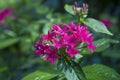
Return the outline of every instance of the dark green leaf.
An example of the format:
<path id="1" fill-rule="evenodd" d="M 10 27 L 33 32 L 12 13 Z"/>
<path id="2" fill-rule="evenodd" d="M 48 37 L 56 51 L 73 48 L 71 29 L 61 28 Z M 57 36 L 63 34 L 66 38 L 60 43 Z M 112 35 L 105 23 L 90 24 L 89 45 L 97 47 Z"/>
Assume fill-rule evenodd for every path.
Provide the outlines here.
<path id="1" fill-rule="evenodd" d="M 65 61 L 61 63 L 59 63 L 59 66 L 61 66 L 61 69 L 60 70 L 62 71 L 62 73 L 64 73 L 67 79 L 67 80 L 87 80 L 86 77 L 83 71 L 82 70 L 81 66 L 77 63 L 73 61 L 70 61 L 70 62 L 69 61 L 66 61 L 66 62 Z M 60 67 L 57 67 L 60 68 Z M 62 66 L 61 65 L 62 65 Z"/>
<path id="2" fill-rule="evenodd" d="M 19 41 L 19 38 L 9 38 L 11 39 L 7 39 L 0 42 L 0 49 L 2 49 L 12 45 Z"/>
<path id="3" fill-rule="evenodd" d="M 83 68 L 83 69 L 86 74 L 88 79 L 91 80 L 120 80 L 120 75 L 114 70 L 106 66 L 99 64 L 95 64 L 93 65 L 87 66 Z"/>
<path id="4" fill-rule="evenodd" d="M 120 58 L 120 50 L 116 49 L 116 51 L 114 48 L 113 50 L 109 50 L 105 51 L 102 55 L 108 57 L 116 58 Z"/>
<path id="5" fill-rule="evenodd" d="M 46 72 L 36 71 L 24 77 L 22 80 L 48 80 L 56 75 L 54 74 L 48 73 Z"/>
<path id="6" fill-rule="evenodd" d="M 114 35 L 110 32 L 109 32 L 105 25 L 101 22 L 95 19 L 91 18 L 87 18 L 83 23 L 85 24 L 97 32 L 104 33 L 111 35 Z"/>
<path id="7" fill-rule="evenodd" d="M 64 74 L 59 74 L 59 75 L 49 80 L 67 80 Z"/>
<path id="8" fill-rule="evenodd" d="M 71 5 L 66 4 L 65 7 L 64 7 L 67 12 L 73 15 L 74 15 L 74 13 L 73 9 Z"/>

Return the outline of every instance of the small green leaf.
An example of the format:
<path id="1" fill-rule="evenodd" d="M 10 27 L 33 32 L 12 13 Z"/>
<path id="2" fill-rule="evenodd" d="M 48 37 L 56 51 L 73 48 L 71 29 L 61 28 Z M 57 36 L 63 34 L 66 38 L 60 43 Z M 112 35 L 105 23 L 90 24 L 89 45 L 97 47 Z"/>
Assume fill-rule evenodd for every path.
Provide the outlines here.
<path id="1" fill-rule="evenodd" d="M 75 14 L 71 5 L 66 4 L 65 7 L 64 7 L 67 12 L 73 15 L 75 15 Z"/>
<path id="2" fill-rule="evenodd" d="M 7 39 L 0 42 L 0 49 L 2 49 L 12 45 L 19 41 L 19 38 L 9 38 L 11 39 Z"/>
<path id="3" fill-rule="evenodd" d="M 10 36 L 15 37 L 16 35 L 16 33 L 11 30 L 7 30 L 3 31 L 6 32 L 4 33 Z"/>
<path id="4" fill-rule="evenodd" d="M 87 55 L 92 55 L 89 53 L 91 53 L 89 49 L 87 48 L 83 48 L 85 49 L 81 49 L 80 54 L 84 56 Z"/>
<path id="5" fill-rule="evenodd" d="M 45 72 L 36 71 L 24 77 L 22 80 L 48 80 L 53 77 L 57 75 Z"/>
<path id="6" fill-rule="evenodd" d="M 91 18 L 87 18 L 83 23 L 85 24 L 97 32 L 103 33 L 111 35 L 114 35 L 110 32 L 109 32 L 105 25 L 101 22 L 95 19 Z"/>
<path id="7" fill-rule="evenodd" d="M 76 54 L 75 57 L 74 61 L 79 62 L 82 58 L 83 56 L 80 54 Z"/>
<path id="8" fill-rule="evenodd" d="M 114 70 L 104 65 L 99 64 L 95 64 L 93 65 L 87 66 L 83 68 L 83 69 L 86 74 L 88 79 L 91 80 L 120 80 L 120 75 Z"/>

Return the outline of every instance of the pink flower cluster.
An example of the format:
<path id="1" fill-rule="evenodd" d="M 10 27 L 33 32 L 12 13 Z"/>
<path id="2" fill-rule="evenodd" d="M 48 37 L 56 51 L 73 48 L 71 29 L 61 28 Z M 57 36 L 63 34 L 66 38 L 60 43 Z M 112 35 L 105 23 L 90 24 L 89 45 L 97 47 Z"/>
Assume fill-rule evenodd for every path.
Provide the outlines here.
<path id="1" fill-rule="evenodd" d="M 7 16 L 12 12 L 14 11 L 10 8 L 5 8 L 5 9 L 0 11 L 0 22 L 2 22 L 6 16 Z"/>
<path id="2" fill-rule="evenodd" d="M 37 54 L 45 57 L 44 58 L 45 60 L 49 60 L 53 63 L 51 64 L 54 64 L 55 59 L 60 58 L 61 55 L 62 57 L 62 54 L 66 54 L 67 55 L 71 57 L 69 58 L 72 58 L 81 51 L 79 50 L 81 49 L 76 48 L 82 43 L 84 43 L 87 45 L 83 46 L 89 48 L 91 52 L 97 47 L 92 44 L 93 40 L 92 34 L 88 32 L 88 31 L 87 27 L 83 26 L 80 26 L 76 24 L 72 23 L 71 24 L 67 24 L 63 25 L 62 24 L 56 25 L 57 24 L 52 25 L 51 31 L 50 32 L 49 30 L 47 35 L 42 35 L 41 39 L 36 43 L 35 48 L 36 49 L 35 54 Z M 60 51 L 63 47 L 64 49 L 64 50 L 61 54 L 61 51 Z"/>

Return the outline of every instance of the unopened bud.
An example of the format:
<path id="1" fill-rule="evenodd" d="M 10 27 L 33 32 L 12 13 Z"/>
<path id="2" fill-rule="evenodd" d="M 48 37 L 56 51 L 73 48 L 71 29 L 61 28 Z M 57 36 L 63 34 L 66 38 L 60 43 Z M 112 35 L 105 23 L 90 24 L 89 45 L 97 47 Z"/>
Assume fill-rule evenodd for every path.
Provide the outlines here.
<path id="1" fill-rule="evenodd" d="M 88 5 L 84 3 L 83 2 L 83 6 L 81 7 L 77 7 L 77 2 L 75 2 L 73 6 L 73 9 L 74 13 L 80 16 L 87 17 L 88 9 Z"/>

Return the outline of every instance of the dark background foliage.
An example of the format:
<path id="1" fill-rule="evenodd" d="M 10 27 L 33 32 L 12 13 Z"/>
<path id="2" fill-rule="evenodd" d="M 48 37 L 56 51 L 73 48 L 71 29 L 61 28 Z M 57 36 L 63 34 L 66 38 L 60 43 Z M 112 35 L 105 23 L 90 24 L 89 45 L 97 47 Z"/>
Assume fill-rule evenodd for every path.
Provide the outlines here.
<path id="1" fill-rule="evenodd" d="M 14 10 L 15 19 L 11 19 L 10 17 L 7 17 L 4 22 L 0 25 L 0 80 L 19 80 L 24 76 L 36 70 L 41 70 L 45 71 L 52 72 L 56 70 L 47 60 L 47 62 L 40 59 L 39 56 L 33 56 L 34 50 L 33 45 L 34 47 L 35 41 L 39 39 L 42 33 L 46 33 L 49 29 L 52 24 L 65 23 L 69 23 L 72 21 L 76 21 L 75 17 L 67 13 L 64 9 L 64 5 L 67 4 L 72 4 L 76 1 L 77 1 L 79 6 L 81 6 L 83 2 L 84 3 L 88 3 L 89 7 L 89 12 L 88 17 L 93 17 L 97 19 L 103 18 L 111 20 L 114 24 L 108 28 L 114 34 L 111 38 L 120 41 L 120 13 L 120 0 L 5 0 L 0 0 L 0 10 L 4 9 L 5 8 L 13 8 Z M 107 65 L 113 68 L 119 73 L 120 73 L 120 43 L 116 44 L 110 43 L 103 51 L 99 52 L 97 52 L 88 57 L 83 62 L 83 66 L 88 64 L 99 63 Z M 101 38 L 105 36 L 101 34 L 102 35 L 98 38 Z"/>

